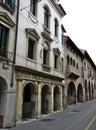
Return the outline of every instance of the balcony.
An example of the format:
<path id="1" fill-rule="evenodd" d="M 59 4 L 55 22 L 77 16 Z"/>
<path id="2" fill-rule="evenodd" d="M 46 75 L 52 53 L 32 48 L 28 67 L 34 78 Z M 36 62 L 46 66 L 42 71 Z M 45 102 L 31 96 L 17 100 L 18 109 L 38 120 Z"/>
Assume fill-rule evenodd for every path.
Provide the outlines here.
<path id="1" fill-rule="evenodd" d="M 77 69 L 74 67 L 69 65 L 68 64 L 66 68 L 67 76 L 71 78 L 71 79 L 75 79 L 75 80 L 80 76 L 79 69 Z"/>

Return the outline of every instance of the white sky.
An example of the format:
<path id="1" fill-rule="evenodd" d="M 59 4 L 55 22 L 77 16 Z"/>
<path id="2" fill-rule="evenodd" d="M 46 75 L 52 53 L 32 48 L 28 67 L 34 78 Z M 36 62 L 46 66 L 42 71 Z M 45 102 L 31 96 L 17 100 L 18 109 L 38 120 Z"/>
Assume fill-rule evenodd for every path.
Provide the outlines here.
<path id="1" fill-rule="evenodd" d="M 95 50 L 96 44 L 95 46 L 96 42 L 96 1 L 94 0 L 60 0 L 60 2 L 64 9 L 66 13 L 65 17 L 62 20 L 62 22 L 68 35 L 77 46 L 77 47 L 81 49 L 85 49 L 88 53 L 92 59 L 95 64 L 96 64 L 96 48 Z"/>

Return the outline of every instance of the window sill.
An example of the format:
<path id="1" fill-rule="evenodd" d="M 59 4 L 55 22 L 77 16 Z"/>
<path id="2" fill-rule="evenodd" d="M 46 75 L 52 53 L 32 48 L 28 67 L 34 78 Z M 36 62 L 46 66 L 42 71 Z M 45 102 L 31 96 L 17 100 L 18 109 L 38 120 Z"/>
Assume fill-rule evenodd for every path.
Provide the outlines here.
<path id="1" fill-rule="evenodd" d="M 50 72 L 51 69 L 48 65 L 42 64 L 42 67 L 44 71 L 46 71 Z"/>
<path id="2" fill-rule="evenodd" d="M 26 60 L 34 63 L 37 64 L 37 61 L 29 58 L 26 58 Z"/>

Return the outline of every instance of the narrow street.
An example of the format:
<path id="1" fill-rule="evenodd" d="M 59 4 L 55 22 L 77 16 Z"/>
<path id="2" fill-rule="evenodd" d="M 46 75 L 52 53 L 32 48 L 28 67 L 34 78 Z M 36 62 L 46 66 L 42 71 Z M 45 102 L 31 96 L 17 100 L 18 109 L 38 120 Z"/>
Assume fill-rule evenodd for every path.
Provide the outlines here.
<path id="1" fill-rule="evenodd" d="M 96 130 L 96 99 L 93 100 L 88 102 L 82 103 L 75 105 L 68 106 L 68 108 L 60 112 L 57 112 L 50 115 L 46 115 L 45 117 L 32 121 L 26 122 L 28 123 L 23 123 L 23 124 L 16 127 L 9 129 L 12 130 L 28 130 L 26 129 L 31 130 Z"/>

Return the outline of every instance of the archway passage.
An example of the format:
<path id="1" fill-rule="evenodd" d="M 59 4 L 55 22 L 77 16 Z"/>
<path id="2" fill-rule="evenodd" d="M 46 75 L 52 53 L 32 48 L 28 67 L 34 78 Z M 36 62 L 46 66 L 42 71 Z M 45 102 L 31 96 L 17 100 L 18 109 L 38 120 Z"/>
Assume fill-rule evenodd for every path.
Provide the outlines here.
<path id="1" fill-rule="evenodd" d="M 35 116 L 36 112 L 36 93 L 35 86 L 32 84 L 31 83 L 27 84 L 24 88 L 23 95 L 23 105 L 22 118 L 34 118 L 36 115 Z"/>
<path id="2" fill-rule="evenodd" d="M 41 114 L 48 114 L 49 112 L 49 104 L 50 98 L 49 87 L 46 85 L 44 85 L 42 89 L 41 96 Z"/>
<path id="3" fill-rule="evenodd" d="M 92 83 L 92 99 L 94 99 L 94 88 Z"/>
<path id="4" fill-rule="evenodd" d="M 75 86 L 73 82 L 71 82 L 68 87 L 67 96 L 67 100 L 68 104 L 75 104 L 76 102 L 76 91 Z"/>
<path id="5" fill-rule="evenodd" d="M 54 89 L 54 111 L 55 111 L 60 109 L 60 96 L 59 87 L 57 85 Z"/>
<path id="6" fill-rule="evenodd" d="M 87 81 L 85 79 L 85 101 L 88 101 L 88 90 L 87 85 Z"/>
<path id="7" fill-rule="evenodd" d="M 3 92 L 8 89 L 8 86 L 6 80 L 4 78 L 0 77 L 0 115 L 3 115 L 4 113 L 4 109 L 6 106 L 5 102 L 6 104 L 6 102 L 3 101 L 7 101 L 6 97 L 6 93 Z"/>
<path id="8" fill-rule="evenodd" d="M 79 84 L 77 91 L 77 101 L 78 103 L 83 102 L 83 90 L 81 84 Z"/>
<path id="9" fill-rule="evenodd" d="M 88 86 L 89 92 L 89 100 L 91 100 L 91 88 L 90 81 Z"/>

